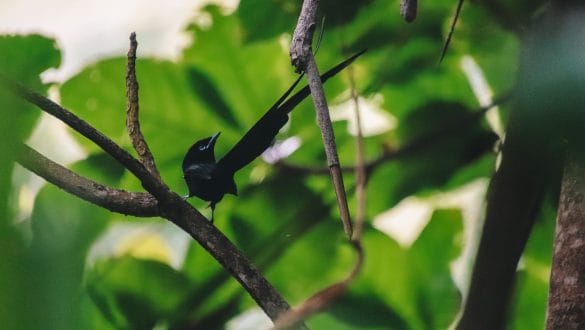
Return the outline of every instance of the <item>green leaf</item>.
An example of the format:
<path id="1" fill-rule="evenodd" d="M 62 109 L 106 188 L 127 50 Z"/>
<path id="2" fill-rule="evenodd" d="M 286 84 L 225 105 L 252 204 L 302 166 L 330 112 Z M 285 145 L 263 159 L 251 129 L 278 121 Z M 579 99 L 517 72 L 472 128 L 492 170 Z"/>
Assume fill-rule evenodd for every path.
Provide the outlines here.
<path id="1" fill-rule="evenodd" d="M 18 187 L 13 187 L 12 176 L 14 165 L 14 157 L 18 152 L 19 142 L 28 137 L 40 112 L 14 95 L 10 89 L 3 86 L 0 90 L 0 156 L 0 216 L 0 259 L 4 262 L 0 263 L 0 306 L 0 323 L 4 329 L 32 328 L 45 327 L 55 323 L 42 323 L 48 314 L 40 315 L 44 301 L 39 301 L 46 287 L 38 283 L 39 278 L 37 274 L 43 274 L 34 262 L 29 250 L 29 245 L 23 232 L 13 226 L 15 221 L 14 215 L 16 196 L 11 194 Z M 58 65 L 60 60 L 60 53 L 55 47 L 53 40 L 36 35 L 31 36 L 0 36 L 0 79 L 7 79 L 24 84 L 43 94 L 47 89 L 40 81 L 39 75 L 50 67 Z"/>
<path id="2" fill-rule="evenodd" d="M 29 36 L 0 36 L 0 79 L 6 79 L 9 83 L 18 83 L 31 88 L 40 93 L 44 93 L 47 87 L 41 83 L 39 75 L 50 67 L 57 66 L 60 60 L 60 53 L 55 47 L 54 40 L 37 35 Z M 0 154 L 4 156 L 0 158 L 0 208 L 1 220 L 5 220 L 4 215 L 7 199 L 11 186 L 10 177 L 12 172 L 14 157 L 17 153 L 19 144 L 16 142 L 26 139 L 31 132 L 35 123 L 41 112 L 33 106 L 25 102 L 10 89 L 3 84 L 3 88 L 0 88 Z"/>
<path id="3" fill-rule="evenodd" d="M 35 298 L 26 304 L 29 311 L 31 324 L 43 324 L 47 329 L 78 328 L 84 321 L 80 315 L 81 309 L 79 294 L 86 264 L 86 257 L 93 242 L 108 224 L 109 212 L 69 194 L 54 186 L 48 185 L 38 192 L 30 222 L 32 235 L 28 257 L 35 270 L 33 275 Z M 73 166 L 74 170 L 79 171 L 95 179 L 102 179 L 106 183 L 116 183 L 120 177 L 120 167 L 107 157 L 101 154 L 92 157 Z"/>
<path id="4" fill-rule="evenodd" d="M 88 275 L 87 282 L 87 288 L 92 298 L 112 324 L 117 328 L 139 329 L 150 328 L 168 317 L 178 307 L 190 285 L 189 280 L 185 277 L 165 264 L 150 260 L 142 260 L 129 257 L 122 257 L 117 259 L 105 260 L 97 263 Z"/>
<path id="5" fill-rule="evenodd" d="M 424 322 L 426 328 L 437 329 L 446 329 L 452 323 L 460 307 L 461 299 L 459 292 L 452 279 L 449 267 L 451 262 L 460 254 L 462 245 L 462 218 L 459 210 L 437 210 L 433 215 L 430 222 L 425 228 L 412 247 L 411 252 L 413 264 L 413 275 L 418 278 L 419 284 L 417 288 L 417 303 L 421 317 Z"/>
<path id="6" fill-rule="evenodd" d="M 337 300 L 323 312 L 316 315 L 307 321 L 307 325 L 311 328 L 318 329 L 381 329 L 404 329 L 408 328 L 407 324 L 396 313 L 380 300 L 375 292 L 363 292 L 362 295 L 348 294 Z"/>
<path id="7" fill-rule="evenodd" d="M 466 6 L 462 12 L 457 27 L 453 42 L 448 53 L 459 56 L 464 55 L 471 55 L 478 64 L 485 75 L 489 85 L 496 95 L 500 95 L 513 89 L 516 84 L 518 69 L 518 59 L 520 52 L 520 43 L 517 36 L 507 31 L 494 20 L 483 6 Z"/>
<path id="8" fill-rule="evenodd" d="M 470 112 L 461 104 L 448 102 L 433 102 L 409 114 L 403 121 L 396 133 L 404 142 L 400 145 L 407 145 L 412 141 L 421 141 L 416 150 L 383 166 L 374 173 L 367 188 L 369 196 L 373 196 L 370 200 L 370 209 L 373 214 L 379 213 L 408 196 L 448 185 L 449 181 L 462 169 L 492 151 L 497 139 L 495 134 L 482 127 L 480 122 L 473 122 L 457 126 L 451 125 L 471 116 Z M 437 129 L 446 127 L 451 124 L 448 130 L 437 131 Z"/>
<path id="9" fill-rule="evenodd" d="M 461 246 L 460 237 L 462 229 L 460 212 L 451 210 L 435 212 L 430 222 L 410 249 L 403 249 L 384 234 L 371 229 L 365 231 L 363 241 L 366 258 L 360 275 L 351 288 L 351 292 L 362 292 L 370 294 L 373 292 L 382 301 L 401 319 L 408 324 L 407 328 L 446 328 L 454 319 L 459 307 L 460 297 L 450 275 L 449 264 L 460 252 Z"/>
<path id="10" fill-rule="evenodd" d="M 512 312 L 510 314 L 510 321 L 511 329 L 532 329 L 545 327 L 547 303 L 548 303 L 549 283 L 551 268 L 551 263 L 553 252 L 553 244 L 555 232 L 556 205 L 556 199 L 554 202 L 550 200 L 544 203 L 543 208 L 533 228 L 520 263 L 521 270 L 517 271 L 517 282 L 513 302 Z"/>
<path id="11" fill-rule="evenodd" d="M 235 120 L 234 115 L 229 107 L 223 99 L 218 89 L 206 75 L 195 68 L 190 68 L 188 72 L 191 84 L 195 93 L 201 97 L 202 101 L 206 102 L 207 107 L 211 109 L 227 123 L 231 124 L 235 128 L 240 128 Z"/>
<path id="12" fill-rule="evenodd" d="M 281 0 L 268 2 L 251 0 L 241 2 L 237 12 L 239 18 L 244 31 L 244 37 L 247 42 L 253 42 L 267 39 L 274 38 L 284 33 L 292 34 L 300 12 L 302 3 L 292 0 Z M 329 29 L 336 26 L 348 23 L 353 19 L 362 8 L 370 4 L 372 0 L 364 1 L 353 1 L 341 2 L 334 0 L 327 0 L 320 2 L 318 17 L 319 25 L 316 29 L 318 32 L 322 27 L 320 25 L 321 16 L 325 18 L 325 25 L 323 28 L 328 34 Z"/>

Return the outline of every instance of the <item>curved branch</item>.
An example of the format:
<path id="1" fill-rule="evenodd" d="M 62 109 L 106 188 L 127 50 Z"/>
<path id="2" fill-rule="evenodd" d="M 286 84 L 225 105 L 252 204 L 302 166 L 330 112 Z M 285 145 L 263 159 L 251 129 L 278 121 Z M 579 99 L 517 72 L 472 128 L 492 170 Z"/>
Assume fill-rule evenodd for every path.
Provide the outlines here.
<path id="1" fill-rule="evenodd" d="M 20 153 L 17 158 L 17 162 L 27 169 L 43 178 L 49 182 L 73 195 L 114 212 L 140 217 L 153 217 L 160 216 L 156 199 L 150 193 L 134 192 L 130 192 L 106 186 L 86 178 L 52 161 L 28 146 L 23 144 Z"/>

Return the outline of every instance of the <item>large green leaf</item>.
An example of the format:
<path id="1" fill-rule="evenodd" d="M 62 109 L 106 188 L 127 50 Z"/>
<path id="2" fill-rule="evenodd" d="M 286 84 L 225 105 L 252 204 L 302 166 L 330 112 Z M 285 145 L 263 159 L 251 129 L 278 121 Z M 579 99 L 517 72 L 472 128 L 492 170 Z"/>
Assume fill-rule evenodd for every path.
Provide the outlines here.
<path id="1" fill-rule="evenodd" d="M 23 305 L 29 315 L 27 320 L 32 328 L 41 327 L 51 329 L 76 328 L 87 322 L 80 313 L 92 311 L 96 321 L 100 319 L 93 308 L 86 302 L 81 305 L 80 289 L 86 263 L 85 259 L 92 243 L 108 224 L 109 212 L 69 194 L 52 185 L 47 185 L 38 194 L 31 219 L 31 244 L 26 250 L 28 254 L 24 262 L 30 263 L 31 271 L 26 272 L 32 285 L 32 296 L 26 298 L 27 302 Z M 121 176 L 120 166 L 108 156 L 99 154 L 73 165 L 73 169 L 105 184 L 116 184 Z"/>
<path id="2" fill-rule="evenodd" d="M 190 284 L 188 279 L 165 264 L 150 260 L 141 260 L 127 257 L 98 262 L 88 275 L 87 282 L 87 288 L 91 296 L 107 318 L 116 328 L 137 329 L 151 328 L 168 318 L 174 310 L 178 308 Z"/>
<path id="3" fill-rule="evenodd" d="M 517 274 L 517 284 L 514 296 L 514 304 L 511 311 L 510 319 L 511 329 L 527 329 L 544 328 L 546 319 L 546 313 L 548 298 L 550 273 L 553 250 L 553 245 L 555 230 L 556 205 L 556 201 L 548 201 L 544 204 L 544 208 L 533 228 L 525 249 L 521 262 L 521 269 Z"/>
<path id="4" fill-rule="evenodd" d="M 408 328 L 416 329 L 429 328 L 446 328 L 454 319 L 459 307 L 459 294 L 451 278 L 449 267 L 450 262 L 460 253 L 461 246 L 460 237 L 462 228 L 460 215 L 458 211 L 445 210 L 435 212 L 430 222 L 410 249 L 403 249 L 388 237 L 374 230 L 367 230 L 363 238 L 366 257 L 361 274 L 351 288 L 351 292 L 372 292 L 392 310 L 394 314 L 408 324 Z"/>
<path id="5" fill-rule="evenodd" d="M 361 295 L 348 294 L 335 301 L 327 310 L 311 318 L 307 323 L 310 328 L 317 329 L 366 329 L 370 330 L 379 329 L 394 329 L 396 330 L 408 328 L 406 323 L 394 311 L 381 301 L 375 292 L 360 292 Z"/>
<path id="6" fill-rule="evenodd" d="M 37 302 L 38 289 L 44 289 L 43 285 L 36 286 L 38 277 L 34 274 L 39 272 L 32 261 L 23 233 L 14 227 L 14 207 L 10 202 L 16 202 L 18 198 L 10 193 L 17 190 L 12 185 L 12 176 L 15 156 L 18 152 L 21 141 L 29 135 L 40 112 L 24 102 L 3 84 L 0 90 L 0 156 L 0 205 L 0 259 L 3 261 L 0 266 L 0 290 L 2 294 L 0 298 L 0 323 L 4 329 L 16 329 L 30 327 L 40 320 L 39 315 L 30 305 Z M 0 79 L 6 79 L 26 85 L 42 93 L 46 92 L 46 86 L 41 83 L 39 76 L 43 71 L 59 64 L 60 54 L 54 45 L 54 40 L 36 35 L 30 36 L 0 36 Z"/>
<path id="7" fill-rule="evenodd" d="M 370 206 L 376 214 L 388 208 L 407 196 L 437 188 L 444 187 L 458 171 L 493 150 L 497 137 L 494 133 L 482 127 L 480 121 L 461 122 L 472 115 L 462 104 L 447 102 L 433 102 L 409 114 L 395 133 L 403 141 L 402 145 L 408 145 L 413 141 L 420 141 L 416 150 L 389 164 L 383 166 L 375 172 L 367 188 L 370 196 Z M 467 181 L 475 177 L 468 175 Z M 459 122 L 463 124 L 452 125 Z M 466 183 L 459 180 L 460 184 Z M 483 174 L 489 176 L 489 172 Z"/>
<path id="8" fill-rule="evenodd" d="M 59 64 L 60 60 L 60 53 L 55 47 L 53 40 L 37 35 L 29 36 L 0 36 L 0 79 L 9 84 L 18 83 L 31 88 L 41 93 L 45 92 L 47 87 L 40 82 L 40 74 L 44 71 Z M 0 211 L 3 215 L 0 220 L 4 220 L 4 212 L 6 208 L 7 197 L 11 186 L 10 177 L 12 172 L 14 157 L 17 153 L 19 142 L 25 139 L 31 132 L 35 122 L 41 112 L 24 101 L 4 84 L 0 91 L 0 154 L 4 155 L 0 159 Z"/>

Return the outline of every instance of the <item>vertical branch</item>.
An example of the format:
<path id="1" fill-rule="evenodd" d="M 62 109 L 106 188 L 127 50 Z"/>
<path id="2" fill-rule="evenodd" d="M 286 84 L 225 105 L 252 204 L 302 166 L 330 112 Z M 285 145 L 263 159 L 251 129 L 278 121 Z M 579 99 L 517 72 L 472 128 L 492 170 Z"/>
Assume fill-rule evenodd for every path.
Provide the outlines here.
<path id="1" fill-rule="evenodd" d="M 302 7 L 292 40 L 290 53 L 291 57 L 291 62 L 296 68 L 297 72 L 305 72 L 307 75 L 310 89 L 315 107 L 325 149 L 328 165 L 335 189 L 339 211 L 345 232 L 350 240 L 352 236 L 352 228 L 342 175 L 336 148 L 334 135 L 327 105 L 319 73 L 311 48 L 314 29 L 316 22 L 316 15 L 318 7 L 318 0 L 305 0 Z"/>
<path id="2" fill-rule="evenodd" d="M 160 181 L 160 174 L 155 164 L 154 159 L 141 131 L 138 117 L 139 109 L 139 101 L 138 92 L 139 86 L 136 77 L 135 68 L 137 44 L 136 35 L 133 31 L 130 36 L 130 47 L 127 56 L 128 60 L 127 63 L 126 78 L 127 98 L 128 102 L 127 107 L 127 119 L 126 124 L 129 135 L 133 145 L 139 157 L 140 162 L 145 166 L 147 170 L 151 173 Z"/>
<path id="3" fill-rule="evenodd" d="M 583 157 L 577 157 L 572 149 L 567 157 L 562 181 L 554 245 L 554 252 L 550 282 L 546 329 L 585 329 L 585 162 Z"/>
<path id="4" fill-rule="evenodd" d="M 352 228 L 347 201 L 340 164 L 336 148 L 335 139 L 328 108 L 324 94 L 322 84 L 317 66 L 313 54 L 310 53 L 308 59 L 306 70 L 313 101 L 317 112 L 317 117 L 322 136 L 323 141 L 328 164 L 335 189 L 339 211 L 345 232 L 350 240 L 352 236 Z"/>

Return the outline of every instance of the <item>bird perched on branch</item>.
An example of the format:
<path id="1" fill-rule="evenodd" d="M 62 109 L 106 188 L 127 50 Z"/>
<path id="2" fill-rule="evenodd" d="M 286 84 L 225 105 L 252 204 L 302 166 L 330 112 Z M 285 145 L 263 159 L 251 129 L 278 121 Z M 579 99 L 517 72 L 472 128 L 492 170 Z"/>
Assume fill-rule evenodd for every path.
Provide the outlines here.
<path id="1" fill-rule="evenodd" d="M 292 85 L 240 140 L 240 141 L 217 162 L 215 158 L 214 147 L 220 133 L 197 141 L 188 151 L 183 160 L 182 167 L 184 178 L 189 190 L 188 198 L 194 196 L 209 202 L 212 210 L 212 221 L 215 207 L 225 194 L 237 195 L 237 189 L 233 175 L 263 153 L 270 145 L 278 132 L 288 120 L 288 114 L 303 100 L 311 93 L 308 85 L 289 98 L 288 97 L 302 78 L 302 74 Z M 358 57 L 366 51 L 364 50 L 354 55 L 332 68 L 320 77 L 323 83 L 349 65 Z"/>

